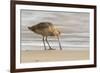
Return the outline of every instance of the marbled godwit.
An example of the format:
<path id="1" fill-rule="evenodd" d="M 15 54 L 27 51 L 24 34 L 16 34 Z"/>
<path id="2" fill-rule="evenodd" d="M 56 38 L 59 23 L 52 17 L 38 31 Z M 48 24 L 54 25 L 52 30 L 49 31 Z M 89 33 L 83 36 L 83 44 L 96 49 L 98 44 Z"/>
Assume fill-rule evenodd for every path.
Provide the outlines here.
<path id="1" fill-rule="evenodd" d="M 55 28 L 53 24 L 49 22 L 40 22 L 42 23 L 38 23 L 38 24 L 31 27 L 29 27 L 27 28 L 34 32 L 43 36 L 43 42 L 45 51 L 46 49 L 45 41 L 46 41 L 49 47 L 49 50 L 53 50 L 50 45 L 47 39 L 48 36 L 56 36 L 58 40 L 60 49 L 61 51 L 62 49 L 59 38 L 60 32 L 57 28 Z"/>

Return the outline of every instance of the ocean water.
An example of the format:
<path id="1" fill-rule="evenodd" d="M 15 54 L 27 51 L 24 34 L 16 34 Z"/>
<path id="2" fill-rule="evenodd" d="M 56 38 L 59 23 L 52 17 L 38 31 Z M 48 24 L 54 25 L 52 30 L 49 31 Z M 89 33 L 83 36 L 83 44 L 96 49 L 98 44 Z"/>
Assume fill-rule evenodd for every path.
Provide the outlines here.
<path id="1" fill-rule="evenodd" d="M 73 12 L 61 12 L 43 11 L 25 10 L 21 10 L 21 37 L 20 35 L 21 39 L 21 50 L 44 50 L 42 38 L 42 36 L 35 33 L 29 30 L 28 27 L 35 25 L 41 22 L 50 22 L 61 31 L 61 35 L 59 36 L 60 38 L 61 45 L 64 51 L 65 50 L 86 50 L 88 49 L 89 51 L 89 13 L 85 13 L 83 12 L 79 13 Z M 58 50 L 59 48 L 59 46 L 58 41 L 56 37 L 48 37 L 48 40 L 50 44 L 53 48 Z M 47 49 L 48 47 L 46 43 Z"/>

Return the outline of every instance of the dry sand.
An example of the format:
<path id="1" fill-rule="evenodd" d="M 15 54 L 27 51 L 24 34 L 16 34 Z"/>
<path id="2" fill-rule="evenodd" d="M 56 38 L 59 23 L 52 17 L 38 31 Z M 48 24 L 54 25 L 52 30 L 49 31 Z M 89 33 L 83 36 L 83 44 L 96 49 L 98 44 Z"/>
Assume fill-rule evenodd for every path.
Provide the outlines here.
<path id="1" fill-rule="evenodd" d="M 74 50 L 61 50 L 63 51 L 57 50 L 45 50 L 47 51 L 43 50 L 35 50 L 31 51 L 21 51 L 21 63 L 30 62 L 28 63 L 33 62 L 43 62 L 56 61 L 61 61 L 74 60 L 84 60 L 89 59 L 89 50 L 78 50 L 80 51 Z"/>

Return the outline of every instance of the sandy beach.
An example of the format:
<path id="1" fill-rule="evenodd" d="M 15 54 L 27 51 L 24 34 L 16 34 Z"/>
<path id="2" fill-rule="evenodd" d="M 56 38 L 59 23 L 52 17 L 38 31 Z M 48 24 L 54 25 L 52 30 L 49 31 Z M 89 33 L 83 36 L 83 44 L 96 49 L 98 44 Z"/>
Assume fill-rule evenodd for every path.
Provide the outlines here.
<path id="1" fill-rule="evenodd" d="M 56 61 L 62 61 L 75 60 L 84 60 L 89 59 L 89 50 L 61 50 L 63 51 L 57 50 L 44 50 L 46 51 L 42 50 L 32 50 L 28 51 L 21 51 L 21 63 L 25 63 L 38 62 L 43 62 Z"/>

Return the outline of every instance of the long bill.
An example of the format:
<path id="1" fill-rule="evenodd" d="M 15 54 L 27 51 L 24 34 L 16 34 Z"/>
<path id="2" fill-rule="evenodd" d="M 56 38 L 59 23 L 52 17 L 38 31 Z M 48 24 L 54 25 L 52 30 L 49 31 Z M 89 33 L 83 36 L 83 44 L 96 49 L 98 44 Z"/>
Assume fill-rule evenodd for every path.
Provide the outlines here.
<path id="1" fill-rule="evenodd" d="M 58 35 L 57 37 L 59 44 L 60 50 L 62 50 L 62 49 L 61 45 L 60 40 Z"/>
<path id="2" fill-rule="evenodd" d="M 44 35 L 43 38 L 43 42 L 45 51 L 46 49 L 45 40 L 44 39 Z"/>

